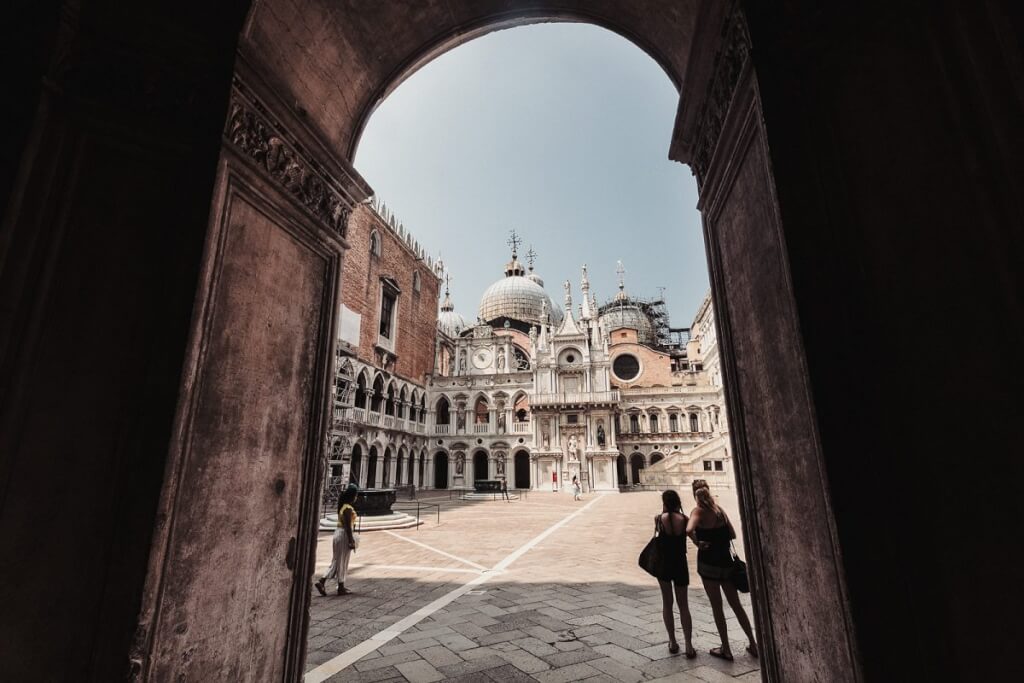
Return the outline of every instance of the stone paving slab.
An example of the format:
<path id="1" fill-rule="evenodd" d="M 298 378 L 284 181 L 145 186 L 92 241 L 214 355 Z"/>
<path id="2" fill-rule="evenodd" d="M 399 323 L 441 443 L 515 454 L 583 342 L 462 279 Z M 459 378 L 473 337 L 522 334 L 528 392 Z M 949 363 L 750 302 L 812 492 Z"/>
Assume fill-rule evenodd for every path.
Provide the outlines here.
<path id="1" fill-rule="evenodd" d="M 711 658 L 706 651 L 719 643 L 710 608 L 695 570 L 694 549 L 689 547 L 692 583 L 688 593 L 698 657 L 693 660 L 668 653 L 658 585 L 636 565 L 636 557 L 650 535 L 651 519 L 661 506 L 657 493 L 606 494 L 521 555 L 502 572 L 482 574 L 479 567 L 493 568 L 516 550 L 592 501 L 574 503 L 568 495 L 538 493 L 514 504 L 486 501 L 445 505 L 439 525 L 433 519 L 416 530 L 364 533 L 346 584 L 355 594 L 341 597 L 313 595 L 306 666 L 309 671 L 386 630 L 405 617 L 477 579 L 488 578 L 327 679 L 341 681 L 541 681 L 556 683 L 576 681 L 677 681 L 710 683 L 761 680 L 757 661 L 744 652 L 745 638 L 727 608 L 734 664 Z M 317 573 L 325 571 L 330 559 L 330 535 L 322 533 L 317 548 Z M 751 615 L 748 595 L 742 600 Z"/>

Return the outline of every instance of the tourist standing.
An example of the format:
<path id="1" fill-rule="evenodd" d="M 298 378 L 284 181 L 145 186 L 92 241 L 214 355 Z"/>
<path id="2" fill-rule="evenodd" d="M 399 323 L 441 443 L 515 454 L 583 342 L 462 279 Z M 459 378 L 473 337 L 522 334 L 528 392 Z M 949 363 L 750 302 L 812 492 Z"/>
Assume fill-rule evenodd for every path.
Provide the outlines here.
<path id="1" fill-rule="evenodd" d="M 581 486 L 577 476 L 573 476 L 572 483 L 572 488 L 575 502 L 581 499 Z"/>
<path id="2" fill-rule="evenodd" d="M 740 601 L 737 589 L 731 580 L 734 565 L 730 542 L 736 537 L 735 531 L 727 515 L 714 500 L 708 487 L 694 482 L 694 494 L 698 505 L 693 509 L 685 531 L 698 546 L 697 571 L 701 577 L 713 611 L 714 619 L 721 638 L 721 646 L 710 650 L 712 656 L 731 661 L 733 657 L 728 637 L 722 597 L 723 593 L 748 639 L 747 652 L 757 658 L 758 652 L 751 623 Z"/>
<path id="3" fill-rule="evenodd" d="M 552 471 L 552 490 L 553 492 L 557 491 L 557 484 L 558 478 L 557 471 Z"/>
<path id="4" fill-rule="evenodd" d="M 315 583 L 315 587 L 322 596 L 326 596 L 326 580 L 333 579 L 337 580 L 337 595 L 346 595 L 353 592 L 345 587 L 345 583 L 350 556 L 357 546 L 357 541 L 354 532 L 356 513 L 352 504 L 355 500 L 359 488 L 352 482 L 338 499 L 338 520 L 332 541 L 332 560 L 329 570 L 320 580 Z"/>
<path id="5" fill-rule="evenodd" d="M 685 656 L 690 659 L 696 658 L 696 652 L 692 645 L 692 620 L 688 605 L 687 589 L 689 582 L 689 575 L 686 557 L 686 544 L 688 520 L 682 509 L 681 499 L 675 490 L 667 490 L 662 493 L 663 511 L 655 517 L 655 528 L 658 535 L 658 556 L 661 566 L 661 575 L 657 576 L 662 596 L 664 622 L 668 636 L 670 653 L 675 654 L 679 652 L 679 646 L 676 639 L 673 605 L 673 597 L 678 605 L 684 638 Z"/>
<path id="6" fill-rule="evenodd" d="M 508 491 L 507 483 L 507 479 L 503 477 L 502 480 L 502 491 L 503 497 L 505 501 L 510 502 L 510 499 Z"/>

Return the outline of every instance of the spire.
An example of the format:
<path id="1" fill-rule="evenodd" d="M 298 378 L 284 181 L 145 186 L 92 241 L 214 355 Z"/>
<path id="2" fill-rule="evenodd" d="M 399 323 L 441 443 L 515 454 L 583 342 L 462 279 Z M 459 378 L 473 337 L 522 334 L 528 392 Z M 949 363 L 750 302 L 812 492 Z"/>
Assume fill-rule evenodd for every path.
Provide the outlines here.
<path id="1" fill-rule="evenodd" d="M 580 316 L 581 320 L 587 320 L 593 317 L 596 311 L 596 307 L 591 309 L 591 300 L 587 264 L 582 264 L 581 287 L 581 297 Z"/>
<path id="2" fill-rule="evenodd" d="M 563 284 L 564 289 L 565 293 L 565 308 L 567 313 L 571 314 L 572 307 L 571 284 L 569 280 L 565 280 Z"/>
<path id="3" fill-rule="evenodd" d="M 621 301 L 627 298 L 624 287 L 624 276 L 626 271 L 621 260 L 618 260 L 617 262 L 618 286 L 619 291 L 615 298 L 617 301 Z"/>
<path id="4" fill-rule="evenodd" d="M 445 297 L 440 309 L 443 312 L 449 312 L 455 310 L 450 298 L 450 275 L 446 274 L 445 277 Z"/>
<path id="5" fill-rule="evenodd" d="M 529 270 L 532 271 L 534 270 L 534 266 L 537 255 L 532 246 L 532 244 L 526 254 L 526 257 L 529 264 Z"/>

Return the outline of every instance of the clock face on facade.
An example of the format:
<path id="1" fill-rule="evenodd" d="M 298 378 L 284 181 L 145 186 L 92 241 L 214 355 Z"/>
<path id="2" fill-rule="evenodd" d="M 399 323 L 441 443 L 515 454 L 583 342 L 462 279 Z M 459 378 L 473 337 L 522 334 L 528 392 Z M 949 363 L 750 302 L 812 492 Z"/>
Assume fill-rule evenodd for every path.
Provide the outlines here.
<path id="1" fill-rule="evenodd" d="M 488 349 L 480 349 L 473 352 L 472 360 L 475 367 L 479 369 L 484 369 L 490 366 L 492 355 Z"/>

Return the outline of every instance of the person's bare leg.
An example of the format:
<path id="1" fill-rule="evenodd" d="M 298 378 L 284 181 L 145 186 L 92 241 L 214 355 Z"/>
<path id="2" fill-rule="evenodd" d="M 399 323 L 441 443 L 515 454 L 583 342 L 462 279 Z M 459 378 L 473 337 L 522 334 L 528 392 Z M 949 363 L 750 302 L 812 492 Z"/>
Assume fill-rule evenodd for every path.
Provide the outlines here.
<path id="1" fill-rule="evenodd" d="M 659 586 L 661 590 L 663 605 L 663 618 L 669 640 L 670 649 L 678 647 L 675 635 L 674 625 L 673 598 L 671 582 L 659 579 Z"/>
<path id="2" fill-rule="evenodd" d="M 748 639 L 748 649 L 753 656 L 758 657 L 758 651 L 751 623 L 739 598 L 738 592 L 735 586 L 731 582 L 727 581 L 721 584 L 723 592 L 740 625 Z"/>
<path id="3" fill-rule="evenodd" d="M 706 591 L 712 608 L 715 623 L 720 635 L 722 644 L 721 649 L 721 654 L 731 656 L 731 649 L 729 644 L 727 624 L 724 612 L 721 588 L 721 582 L 708 579 L 702 579 Z"/>
<path id="4" fill-rule="evenodd" d="M 675 595 L 680 614 L 680 621 L 684 636 L 685 652 L 689 657 L 695 654 L 692 644 L 692 618 L 688 606 L 688 601 L 687 586 L 683 585 L 675 585 Z"/>

